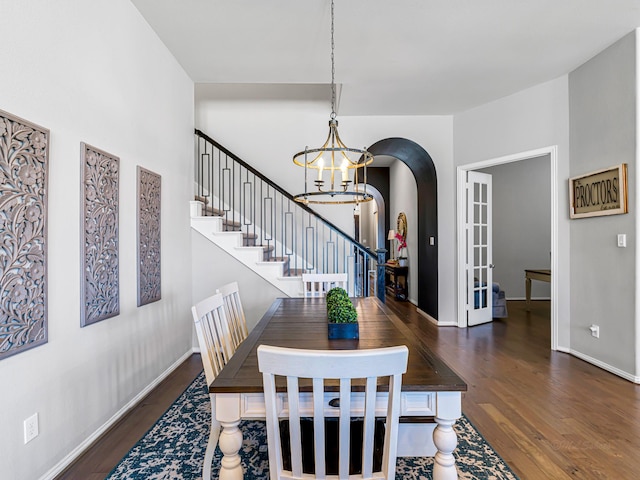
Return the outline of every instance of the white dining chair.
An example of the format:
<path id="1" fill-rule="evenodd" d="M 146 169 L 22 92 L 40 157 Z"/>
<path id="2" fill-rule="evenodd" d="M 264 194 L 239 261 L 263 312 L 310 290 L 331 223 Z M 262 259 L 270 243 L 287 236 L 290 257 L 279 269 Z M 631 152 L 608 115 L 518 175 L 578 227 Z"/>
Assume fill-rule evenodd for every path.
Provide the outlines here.
<path id="1" fill-rule="evenodd" d="M 325 412 L 334 405 L 325 403 L 325 379 L 339 380 L 338 478 L 363 479 L 378 478 L 394 479 L 395 474 L 402 374 L 407 371 L 408 347 L 402 346 L 360 350 L 306 350 L 260 345 L 257 350 L 259 371 L 263 373 L 263 381 L 266 411 L 270 480 L 302 478 L 303 474 L 301 429 L 300 418 L 310 416 L 304 405 L 311 405 L 313 421 L 313 444 L 315 473 L 309 473 L 308 478 L 326 478 L 325 455 Z M 388 383 L 388 395 L 381 472 L 373 472 L 373 462 L 377 388 L 380 377 L 388 377 L 383 380 Z M 352 416 L 363 418 L 363 436 L 361 473 L 349 475 L 349 458 Z M 291 463 L 291 470 L 284 469 L 280 424 L 279 419 L 288 417 Z M 352 379 L 365 379 L 364 400 L 352 400 L 351 383 Z M 276 392 L 276 376 L 286 377 L 286 401 L 284 410 Z M 312 398 L 301 402 L 299 388 L 300 383 L 312 384 Z M 278 381 L 279 388 L 285 384 Z"/>
<path id="2" fill-rule="evenodd" d="M 210 385 L 224 366 L 229 360 L 235 351 L 232 340 L 224 305 L 223 296 L 218 293 L 203 300 L 192 307 L 192 312 L 207 384 Z M 203 465 L 203 479 L 209 480 L 211 476 L 211 464 L 219 436 L 221 427 L 215 416 L 215 395 L 210 393 L 211 409 L 211 427 Z"/>
<path id="3" fill-rule="evenodd" d="M 232 282 L 217 289 L 216 293 L 222 294 L 225 307 L 225 311 L 229 324 L 232 342 L 233 342 L 234 351 L 248 335 L 248 330 L 245 316 L 239 292 L 239 287 L 237 282 Z"/>
<path id="4" fill-rule="evenodd" d="M 331 288 L 340 287 L 348 291 L 348 277 L 346 273 L 318 274 L 312 274 L 308 273 L 302 275 L 304 297 L 323 297 Z"/>

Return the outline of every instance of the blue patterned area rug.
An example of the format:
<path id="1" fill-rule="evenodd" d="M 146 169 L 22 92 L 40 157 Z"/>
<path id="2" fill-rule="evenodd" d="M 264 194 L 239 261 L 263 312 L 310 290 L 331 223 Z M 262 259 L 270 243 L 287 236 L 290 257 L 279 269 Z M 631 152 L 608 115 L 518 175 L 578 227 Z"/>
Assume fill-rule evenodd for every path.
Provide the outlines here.
<path id="1" fill-rule="evenodd" d="M 208 438 L 211 410 L 204 374 L 202 372 L 156 423 L 107 476 L 107 480 L 202 480 L 202 466 Z M 455 425 L 458 438 L 458 446 L 455 453 L 460 479 L 519 480 L 516 476 L 467 419 L 463 416 Z M 244 439 L 241 454 L 246 479 L 265 480 L 269 478 L 265 423 L 260 421 L 243 421 L 240 426 Z M 397 460 L 396 479 L 432 480 L 433 459 L 422 457 L 404 457 Z M 212 471 L 212 478 L 218 478 L 221 451 L 216 449 Z"/>

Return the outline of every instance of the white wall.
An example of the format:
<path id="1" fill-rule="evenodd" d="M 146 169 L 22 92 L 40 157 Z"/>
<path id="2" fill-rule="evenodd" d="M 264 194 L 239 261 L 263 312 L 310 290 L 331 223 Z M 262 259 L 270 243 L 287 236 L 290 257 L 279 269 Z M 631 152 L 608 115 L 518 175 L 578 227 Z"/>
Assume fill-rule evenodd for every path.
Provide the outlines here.
<path id="1" fill-rule="evenodd" d="M 378 247 L 377 243 L 378 241 L 378 208 L 377 203 L 374 201 L 367 202 L 360 205 L 360 243 L 370 248 L 375 251 Z"/>
<path id="2" fill-rule="evenodd" d="M 465 165 L 554 145 L 558 146 L 558 174 L 551 187 L 557 194 L 560 199 L 558 209 L 558 272 L 553 272 L 554 281 L 558 282 L 559 292 L 556 306 L 558 310 L 558 341 L 560 350 L 570 349 L 570 293 L 569 289 L 570 263 L 570 245 L 568 207 L 566 201 L 568 194 L 567 180 L 569 176 L 569 131 L 568 76 L 564 76 L 459 114 L 454 116 L 454 153 L 456 166 Z"/>
<path id="3" fill-rule="evenodd" d="M 636 142 L 635 165 L 635 184 L 640 185 L 640 168 L 637 167 L 640 165 L 640 149 L 638 143 L 640 140 L 640 96 L 638 93 L 640 86 L 636 88 L 636 99 L 635 104 L 636 108 L 635 123 L 636 132 L 635 134 Z M 636 301 L 635 324 L 635 375 L 637 384 L 640 374 L 640 328 L 637 327 L 640 320 L 640 302 Z M 640 283 L 638 279 L 640 276 L 640 256 L 636 252 L 635 297 L 636 299 L 640 294 Z M 640 36 L 637 28 L 635 34 L 635 62 L 636 66 L 640 65 Z M 640 199 L 640 195 L 635 195 L 635 204 L 629 208 L 635 208 L 635 212 L 639 211 Z M 640 222 L 636 221 L 636 243 L 640 237 L 637 232 L 640 228 Z M 638 78 L 636 72 L 636 84 L 640 85 L 640 78 Z"/>
<path id="4" fill-rule="evenodd" d="M 50 170 L 48 200 L 48 343 L 0 361 L 0 452 L 0 479 L 33 480 L 53 471 L 67 455 L 107 422 L 121 408 L 191 349 L 190 233 L 188 207 L 192 184 L 193 126 L 193 84 L 129 1 L 34 0 L 27 2 L 3 2 L 0 23 L 3 45 L 0 51 L 0 108 L 50 129 Z M 80 329 L 80 193 L 80 145 L 81 140 L 120 157 L 120 315 Z M 137 164 L 162 175 L 162 301 L 138 308 L 136 304 L 136 169 Z M 23 445 L 23 420 L 38 411 L 41 434 L 28 444 Z"/>
<path id="5" fill-rule="evenodd" d="M 570 174 L 574 176 L 622 163 L 628 164 L 630 214 L 572 220 L 571 225 L 571 346 L 574 351 L 629 373 L 635 373 L 636 355 L 636 243 L 636 171 L 637 139 L 636 112 L 638 81 L 636 74 L 636 37 L 632 32 L 584 64 L 569 75 L 571 123 L 571 151 Z M 627 248 L 617 248 L 617 233 L 627 233 Z M 592 323 L 600 326 L 600 339 L 592 338 L 589 327 Z"/>
<path id="6" fill-rule="evenodd" d="M 192 290 L 191 299 L 194 304 L 215 293 L 216 289 L 226 284 L 234 281 L 238 282 L 240 293 L 249 331 L 253 329 L 276 298 L 287 296 L 285 294 L 227 253 L 212 242 L 197 232 L 192 230 L 191 239 L 191 249 L 193 253 L 191 265 L 192 277 Z M 194 345 L 198 345 L 197 339 L 194 331 Z"/>
<path id="7" fill-rule="evenodd" d="M 309 87 L 309 100 L 288 100 L 292 86 L 284 86 L 280 93 L 275 86 L 220 85 L 196 85 L 196 126 L 291 193 L 303 191 L 304 171 L 292 163 L 292 156 L 306 147 L 319 147 L 327 137 L 330 107 L 328 90 L 326 97 L 317 94 L 317 88 Z M 453 125 L 451 116 L 383 116 L 343 117 L 338 114 L 339 128 L 342 140 L 349 146 L 360 148 L 390 137 L 403 137 L 418 143 L 432 156 L 438 177 L 439 227 L 439 317 L 455 322 L 453 306 L 454 300 L 454 274 L 453 267 L 455 247 L 454 228 L 454 210 L 455 184 L 452 166 Z M 353 234 L 353 215 L 351 206 L 311 206 L 318 212 L 349 234 Z M 412 204 L 417 210 L 417 197 L 410 201 L 407 196 L 407 188 L 398 190 L 403 205 Z M 392 210 L 390 222 L 393 226 L 396 216 Z M 417 274 L 417 263 L 409 269 Z M 417 287 L 416 280 L 410 280 L 413 289 Z M 415 178 L 410 183 L 415 191 Z M 392 206 L 396 194 L 392 192 Z M 409 232 L 417 233 L 415 227 Z M 412 261 L 418 262 L 415 254 Z"/>
<path id="8" fill-rule="evenodd" d="M 480 170 L 492 176 L 493 250 L 493 281 L 499 283 L 505 291 L 507 299 L 525 299 L 524 269 L 550 269 L 551 224 L 550 159 L 548 154 L 540 157 L 495 166 Z M 550 283 L 533 281 L 531 292 L 533 299 L 550 299 Z"/>

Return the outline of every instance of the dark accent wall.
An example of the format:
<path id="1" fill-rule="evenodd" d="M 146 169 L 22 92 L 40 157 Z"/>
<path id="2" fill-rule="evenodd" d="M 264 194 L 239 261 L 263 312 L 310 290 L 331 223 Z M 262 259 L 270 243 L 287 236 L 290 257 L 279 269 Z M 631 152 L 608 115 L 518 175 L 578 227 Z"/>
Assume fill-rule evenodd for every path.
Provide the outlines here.
<path id="1" fill-rule="evenodd" d="M 371 145 L 367 150 L 374 155 L 386 155 L 391 156 L 405 163 L 413 173 L 417 183 L 418 220 L 418 308 L 436 319 L 438 318 L 438 253 L 437 208 L 437 179 L 435 166 L 428 152 L 419 145 L 411 140 L 400 138 L 388 138 Z M 369 172 L 376 169 L 372 168 L 367 170 L 368 183 L 375 186 L 389 200 L 389 181 L 387 168 L 387 189 L 386 193 L 374 183 Z M 435 245 L 429 245 L 429 237 L 435 238 Z M 389 209 L 389 201 L 385 201 L 386 209 Z M 388 232 L 389 228 L 387 224 L 384 229 Z M 390 215 L 386 215 L 387 223 Z"/>

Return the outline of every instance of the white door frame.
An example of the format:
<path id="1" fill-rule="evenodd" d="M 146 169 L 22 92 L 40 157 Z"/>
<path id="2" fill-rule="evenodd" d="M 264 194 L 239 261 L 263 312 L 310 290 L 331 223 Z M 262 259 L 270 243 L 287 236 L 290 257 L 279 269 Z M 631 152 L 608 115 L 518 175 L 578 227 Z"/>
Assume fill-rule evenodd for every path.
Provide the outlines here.
<path id="1" fill-rule="evenodd" d="M 542 148 L 490 159 L 457 167 L 457 283 L 458 287 L 457 296 L 458 303 L 457 314 L 457 323 L 459 328 L 465 328 L 467 324 L 467 298 L 466 283 L 465 220 L 466 201 L 465 195 L 467 171 L 481 169 L 502 164 L 510 163 L 548 155 L 550 159 L 551 231 L 551 272 L 558 272 L 558 253 L 559 247 L 558 240 L 558 209 L 559 205 L 557 179 L 558 162 L 557 145 Z M 552 274 L 551 283 L 551 350 L 558 350 L 558 291 L 557 274 Z"/>

